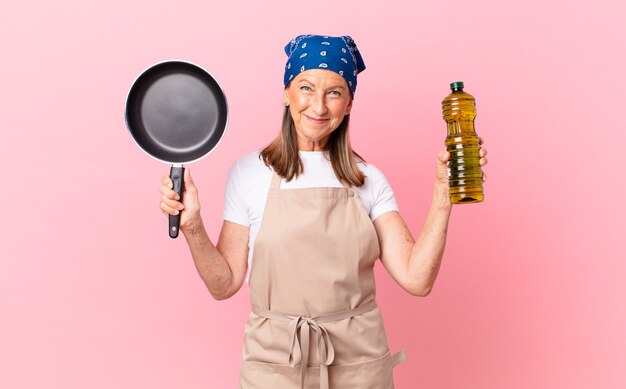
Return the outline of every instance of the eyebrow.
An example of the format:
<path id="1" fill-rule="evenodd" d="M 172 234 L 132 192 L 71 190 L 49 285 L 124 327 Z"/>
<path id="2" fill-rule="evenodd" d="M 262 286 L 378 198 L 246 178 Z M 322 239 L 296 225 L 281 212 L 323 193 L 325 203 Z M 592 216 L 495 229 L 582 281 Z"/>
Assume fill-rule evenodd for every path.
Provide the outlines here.
<path id="1" fill-rule="evenodd" d="M 341 84 L 338 84 L 334 85 L 327 89 L 341 89 L 345 90 L 347 88 L 343 85 Z M 305 82 L 311 85 L 316 85 L 313 83 L 309 80 L 305 78 L 303 78 L 298 81 L 298 84 Z"/>

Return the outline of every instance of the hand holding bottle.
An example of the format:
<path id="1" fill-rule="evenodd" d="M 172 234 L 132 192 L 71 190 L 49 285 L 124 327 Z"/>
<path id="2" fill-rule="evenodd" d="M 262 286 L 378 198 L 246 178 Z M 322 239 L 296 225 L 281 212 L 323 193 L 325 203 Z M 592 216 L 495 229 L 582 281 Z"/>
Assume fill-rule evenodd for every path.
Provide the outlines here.
<path id="1" fill-rule="evenodd" d="M 437 182 L 449 190 L 448 162 L 450 161 L 451 155 L 448 151 L 444 149 L 438 153 L 436 158 L 437 162 Z M 479 149 L 479 164 L 481 167 L 485 166 L 488 162 L 486 156 L 488 152 L 486 148 L 482 147 L 483 141 L 479 136 L 479 143 L 481 146 Z M 488 176 L 482 171 L 482 182 L 485 182 Z"/>

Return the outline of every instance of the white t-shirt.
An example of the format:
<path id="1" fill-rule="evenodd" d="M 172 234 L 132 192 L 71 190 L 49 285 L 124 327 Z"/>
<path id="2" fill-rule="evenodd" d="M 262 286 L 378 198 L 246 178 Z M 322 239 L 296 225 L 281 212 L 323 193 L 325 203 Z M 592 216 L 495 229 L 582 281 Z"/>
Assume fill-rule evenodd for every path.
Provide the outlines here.
<path id="1" fill-rule="evenodd" d="M 229 221 L 250 227 L 248 266 L 248 275 L 251 268 L 254 244 L 263 216 L 266 201 L 273 174 L 273 170 L 265 164 L 259 156 L 260 152 L 256 151 L 237 160 L 230 169 L 226 185 L 223 218 Z M 364 186 L 354 188 L 358 193 L 364 208 L 372 221 L 384 213 L 398 209 L 393 191 L 384 175 L 370 163 L 358 163 L 358 167 L 366 176 Z M 304 166 L 303 173 L 289 182 L 282 180 L 280 189 L 292 189 L 322 187 L 343 187 L 335 175 L 331 164 L 322 151 L 305 152 L 301 151 L 300 155 Z"/>

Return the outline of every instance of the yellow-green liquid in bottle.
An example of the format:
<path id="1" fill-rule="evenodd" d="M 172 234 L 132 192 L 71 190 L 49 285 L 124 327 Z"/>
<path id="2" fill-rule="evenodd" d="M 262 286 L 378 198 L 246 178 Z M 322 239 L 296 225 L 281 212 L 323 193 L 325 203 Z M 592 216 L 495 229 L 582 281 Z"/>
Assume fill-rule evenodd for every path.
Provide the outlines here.
<path id="1" fill-rule="evenodd" d="M 448 163 L 448 173 L 450 193 L 450 200 L 452 204 L 474 203 L 483 201 L 482 173 L 479 162 L 480 158 L 479 153 L 480 145 L 478 136 L 474 128 L 474 120 L 476 116 L 475 97 L 463 91 L 464 86 L 463 82 L 455 82 L 450 85 L 452 92 L 442 101 L 443 117 L 447 124 L 447 136 L 445 143 L 447 150 L 450 154 L 450 159 Z"/>

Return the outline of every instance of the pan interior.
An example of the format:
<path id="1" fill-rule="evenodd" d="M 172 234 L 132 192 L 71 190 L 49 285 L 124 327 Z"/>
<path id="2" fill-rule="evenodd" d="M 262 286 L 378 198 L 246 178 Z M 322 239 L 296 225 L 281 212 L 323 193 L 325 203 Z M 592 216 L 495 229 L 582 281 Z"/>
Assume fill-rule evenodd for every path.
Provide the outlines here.
<path id="1" fill-rule="evenodd" d="M 227 110 L 225 97 L 220 87 L 208 73 L 192 64 L 180 62 L 169 62 L 155 66 L 144 73 L 134 84 L 129 95 L 126 112 L 128 125 L 132 135 L 142 149 L 156 158 L 167 162 L 180 163 L 196 160 L 210 152 L 220 140 L 225 130 Z"/>

